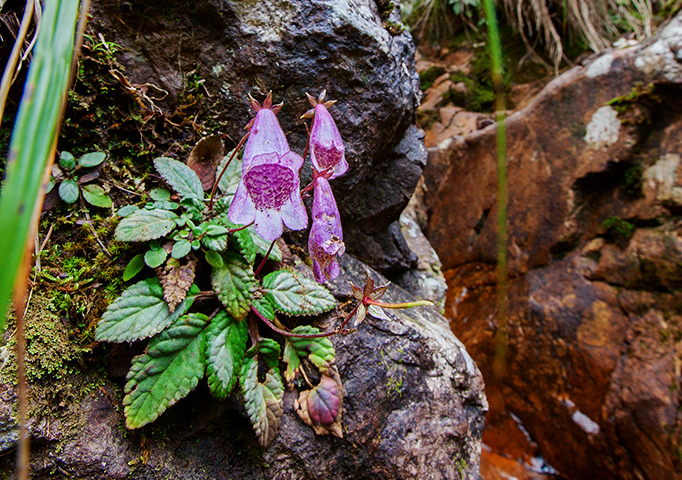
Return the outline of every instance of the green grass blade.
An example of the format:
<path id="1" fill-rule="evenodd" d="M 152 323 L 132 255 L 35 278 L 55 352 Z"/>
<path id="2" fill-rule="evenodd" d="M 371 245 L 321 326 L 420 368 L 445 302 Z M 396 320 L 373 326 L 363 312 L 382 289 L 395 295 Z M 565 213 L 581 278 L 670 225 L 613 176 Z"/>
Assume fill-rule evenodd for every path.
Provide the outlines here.
<path id="1" fill-rule="evenodd" d="M 498 24 L 495 9 L 494 0 L 483 0 L 483 5 L 488 31 L 492 68 L 492 79 L 496 96 L 495 104 L 497 127 L 497 178 L 498 182 L 497 201 L 498 234 L 497 249 L 498 253 L 497 274 L 497 308 L 498 329 L 496 333 L 496 353 L 494 363 L 495 376 L 500 379 L 505 369 L 507 336 L 508 298 L 507 212 L 508 207 L 507 172 L 506 135 L 502 50 Z"/>
<path id="2" fill-rule="evenodd" d="M 0 276 L 0 330 L 4 329 L 5 317 L 22 261 L 32 225 L 33 213 L 39 209 L 42 196 L 41 185 L 56 139 L 63 99 L 68 88 L 79 0 L 46 0 L 39 32 L 20 107 L 14 127 L 6 169 L 6 177 L 0 195 Z"/>

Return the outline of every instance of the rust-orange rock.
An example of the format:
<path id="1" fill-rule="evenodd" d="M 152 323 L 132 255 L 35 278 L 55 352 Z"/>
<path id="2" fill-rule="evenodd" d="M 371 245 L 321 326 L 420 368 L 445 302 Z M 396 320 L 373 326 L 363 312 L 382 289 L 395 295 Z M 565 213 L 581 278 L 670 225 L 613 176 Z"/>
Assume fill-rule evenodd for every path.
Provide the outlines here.
<path id="1" fill-rule="evenodd" d="M 509 207 L 508 246 L 510 262 L 508 338 L 505 376 L 498 382 L 492 374 L 497 329 L 496 290 L 497 160 L 495 126 L 444 142 L 440 131 L 438 147 L 430 149 L 430 160 L 425 172 L 429 213 L 427 235 L 441 258 L 449 288 L 446 310 L 456 335 L 463 341 L 485 375 L 491 408 L 484 440 L 490 447 L 520 456 L 539 454 L 567 478 L 646 479 L 682 478 L 682 396 L 682 221 L 682 16 L 676 17 L 650 44 L 607 52 L 553 80 L 526 108 L 507 119 Z"/>

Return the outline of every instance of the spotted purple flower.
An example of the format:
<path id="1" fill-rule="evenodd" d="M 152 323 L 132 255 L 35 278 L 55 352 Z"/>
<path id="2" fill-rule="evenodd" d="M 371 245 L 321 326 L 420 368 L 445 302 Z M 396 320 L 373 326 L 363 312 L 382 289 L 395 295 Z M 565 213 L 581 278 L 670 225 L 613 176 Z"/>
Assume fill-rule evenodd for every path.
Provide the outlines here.
<path id="1" fill-rule="evenodd" d="M 324 176 L 318 176 L 315 181 L 312 211 L 313 221 L 309 237 L 309 252 L 313 262 L 313 270 L 316 280 L 320 283 L 336 278 L 341 273 L 337 258 L 345 252 L 345 246 L 343 242 L 343 236 L 338 209 L 328 181 Z"/>
<path id="2" fill-rule="evenodd" d="M 281 104 L 272 106 L 272 96 L 270 92 L 264 101 L 262 105 L 251 97 L 251 104 L 257 115 L 251 120 L 247 126 L 250 132 L 247 142 L 245 146 L 242 161 L 242 170 L 244 173 L 255 156 L 268 153 L 275 153 L 281 157 L 291 150 L 290 149 L 284 133 L 276 117 L 281 107 Z"/>
<path id="3" fill-rule="evenodd" d="M 255 221 L 255 232 L 267 241 L 273 241 L 280 237 L 283 231 L 283 223 L 293 230 L 300 230 L 305 228 L 308 222 L 307 213 L 300 194 L 298 173 L 303 163 L 303 159 L 295 153 L 290 151 L 281 156 L 274 152 L 258 155 L 253 158 L 243 174 L 228 213 L 229 220 L 236 224 L 248 224 Z"/>
<path id="4" fill-rule="evenodd" d="M 333 174 L 328 178 L 335 178 L 345 173 L 348 169 L 348 164 L 345 158 L 345 148 L 337 127 L 328 109 L 335 101 L 325 101 L 326 90 L 316 99 L 308 94 L 308 98 L 314 109 L 306 113 L 303 117 L 308 118 L 314 115 L 310 134 L 309 145 L 311 160 L 315 168 L 320 172 L 333 168 Z"/>

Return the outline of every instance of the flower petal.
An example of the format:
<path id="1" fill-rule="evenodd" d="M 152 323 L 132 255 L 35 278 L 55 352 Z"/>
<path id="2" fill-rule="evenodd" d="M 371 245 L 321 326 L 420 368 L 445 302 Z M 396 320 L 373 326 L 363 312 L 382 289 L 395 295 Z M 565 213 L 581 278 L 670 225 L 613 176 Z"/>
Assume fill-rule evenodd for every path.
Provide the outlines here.
<path id="1" fill-rule="evenodd" d="M 315 115 L 310 136 L 310 150 L 311 160 L 316 169 L 321 172 L 333 167 L 334 171 L 330 178 L 335 178 L 348 171 L 348 164 L 345 158 L 345 148 L 341 137 L 337 127 L 332 117 L 325 106 L 320 103 L 315 106 Z"/>
<path id="2" fill-rule="evenodd" d="M 282 219 L 285 224 L 292 230 L 301 230 L 307 227 L 308 223 L 308 215 L 304 204 L 301 198 L 300 191 L 297 189 L 291 196 L 290 200 L 283 205 L 281 209 Z"/>
<path id="3" fill-rule="evenodd" d="M 272 242 L 281 236 L 283 231 L 282 219 L 279 211 L 272 209 L 270 210 L 256 211 L 255 216 L 255 232 L 266 241 Z"/>
<path id="4" fill-rule="evenodd" d="M 367 312 L 370 315 L 375 318 L 387 321 L 391 321 L 390 316 L 389 318 L 383 309 L 375 305 L 369 305 Z"/>
<path id="5" fill-rule="evenodd" d="M 248 224 L 254 221 L 256 214 L 256 210 L 253 202 L 251 199 L 243 182 L 240 182 L 238 186 L 228 212 L 228 218 L 232 223 L 242 225 Z"/>
<path id="6" fill-rule="evenodd" d="M 245 147 L 242 160 L 243 164 L 243 172 L 245 172 L 250 165 L 253 158 L 261 154 L 276 153 L 279 157 L 283 156 L 290 151 L 289 146 L 284 133 L 273 111 L 267 108 L 261 108 L 257 113 L 250 130 L 250 134 Z"/>

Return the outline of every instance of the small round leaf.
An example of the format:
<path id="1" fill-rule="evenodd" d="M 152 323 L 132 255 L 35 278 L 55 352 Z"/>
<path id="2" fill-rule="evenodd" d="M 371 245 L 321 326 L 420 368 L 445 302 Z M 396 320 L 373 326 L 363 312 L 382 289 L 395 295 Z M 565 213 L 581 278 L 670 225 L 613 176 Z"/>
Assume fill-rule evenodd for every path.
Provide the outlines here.
<path id="1" fill-rule="evenodd" d="M 92 152 L 79 157 L 78 163 L 81 167 L 86 168 L 94 167 L 100 165 L 106 158 L 106 154 L 103 152 Z"/>
<path id="2" fill-rule="evenodd" d="M 59 194 L 63 201 L 69 204 L 73 204 L 78 200 L 79 194 L 79 188 L 77 184 L 73 179 L 67 179 L 60 183 L 59 190 Z"/>
<path id="3" fill-rule="evenodd" d="M 60 166 L 64 168 L 64 169 L 71 170 L 75 168 L 76 164 L 74 156 L 71 153 L 64 151 L 60 156 L 59 162 Z"/>

